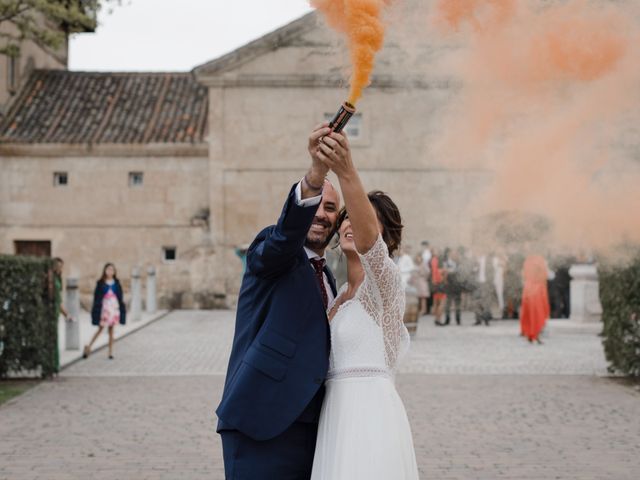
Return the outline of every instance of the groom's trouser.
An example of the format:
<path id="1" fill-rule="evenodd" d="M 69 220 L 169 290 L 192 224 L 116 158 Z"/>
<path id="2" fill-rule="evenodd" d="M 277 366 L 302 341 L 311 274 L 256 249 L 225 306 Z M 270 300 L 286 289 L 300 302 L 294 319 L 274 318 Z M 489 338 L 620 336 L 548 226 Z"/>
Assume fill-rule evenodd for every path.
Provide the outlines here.
<path id="1" fill-rule="evenodd" d="M 264 441 L 256 441 L 235 430 L 223 430 L 219 432 L 222 439 L 225 473 L 225 479 L 230 480 L 310 480 L 318 427 L 318 423 L 304 423 L 299 421 L 294 423 L 280 435 L 272 439 Z"/>

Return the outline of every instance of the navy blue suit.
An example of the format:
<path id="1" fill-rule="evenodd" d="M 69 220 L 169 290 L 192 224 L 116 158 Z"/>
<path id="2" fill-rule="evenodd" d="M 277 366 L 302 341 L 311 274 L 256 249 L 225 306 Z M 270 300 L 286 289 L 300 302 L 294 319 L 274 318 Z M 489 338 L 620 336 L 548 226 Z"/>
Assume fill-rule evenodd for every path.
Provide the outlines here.
<path id="1" fill-rule="evenodd" d="M 301 207 L 295 202 L 295 185 L 289 195 L 277 224 L 261 231 L 249 247 L 246 268 L 239 296 L 233 345 L 228 367 L 222 400 L 216 412 L 219 419 L 217 431 L 222 435 L 226 479 L 306 479 L 310 477 L 319 414 L 324 392 L 323 384 L 327 372 L 330 344 L 327 319 L 318 282 L 304 248 L 304 242 L 318 207 Z M 334 293 L 335 283 L 329 271 L 325 270 Z"/>

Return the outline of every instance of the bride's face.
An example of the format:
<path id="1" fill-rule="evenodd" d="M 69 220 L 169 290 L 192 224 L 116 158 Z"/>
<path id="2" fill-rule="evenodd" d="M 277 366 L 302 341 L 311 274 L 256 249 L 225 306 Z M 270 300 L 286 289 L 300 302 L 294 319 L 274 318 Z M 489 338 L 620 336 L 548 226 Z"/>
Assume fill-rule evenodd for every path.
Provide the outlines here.
<path id="1" fill-rule="evenodd" d="M 339 244 L 342 251 L 346 253 L 353 252 L 357 252 L 355 245 L 353 232 L 351 224 L 348 214 L 343 221 L 338 231 L 339 235 Z M 383 227 L 381 223 L 378 218 L 378 229 L 381 234 L 383 231 Z"/>
<path id="2" fill-rule="evenodd" d="M 341 250 L 346 253 L 349 252 L 356 252 L 355 244 L 353 238 L 353 234 L 351 224 L 348 215 L 342 223 L 339 230 L 339 242 Z"/>

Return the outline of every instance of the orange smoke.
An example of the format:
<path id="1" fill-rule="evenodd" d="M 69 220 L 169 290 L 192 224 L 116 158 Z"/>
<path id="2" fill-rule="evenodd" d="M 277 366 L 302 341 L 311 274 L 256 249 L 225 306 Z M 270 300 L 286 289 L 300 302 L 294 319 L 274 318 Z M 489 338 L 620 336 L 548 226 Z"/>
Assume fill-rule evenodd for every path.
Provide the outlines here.
<path id="1" fill-rule="evenodd" d="M 370 76 L 374 66 L 375 55 L 383 46 L 385 29 L 381 19 L 381 15 L 384 7 L 389 4 L 389 0 L 311 0 L 311 5 L 324 14 L 330 26 L 340 32 L 346 35 L 353 69 L 350 84 L 349 103 L 354 105 L 361 96 L 363 89 L 370 83 Z"/>
<path id="2" fill-rule="evenodd" d="M 487 196 L 474 204 L 472 215 L 508 208 L 538 213 L 551 220 L 555 227 L 555 240 L 563 244 L 605 247 L 626 240 L 640 242 L 640 224 L 631 212 L 640 212 L 640 169 L 633 159 L 638 137 L 634 135 L 633 125 L 640 123 L 637 106 L 640 102 L 640 57 L 633 51 L 640 39 L 636 2 L 623 0 L 614 3 L 573 0 L 546 3 L 524 0 L 439 0 L 436 6 L 436 24 L 447 30 L 465 45 L 450 55 L 457 55 L 450 74 L 462 80 L 463 87 L 443 124 L 443 138 L 438 154 L 452 164 L 486 168 L 495 173 Z"/>
<path id="3" fill-rule="evenodd" d="M 450 27 L 456 30 L 460 29 L 465 21 L 470 23 L 476 31 L 481 31 L 493 25 L 502 23 L 510 18 L 515 10 L 515 0 L 440 0 L 437 6 L 439 17 Z"/>

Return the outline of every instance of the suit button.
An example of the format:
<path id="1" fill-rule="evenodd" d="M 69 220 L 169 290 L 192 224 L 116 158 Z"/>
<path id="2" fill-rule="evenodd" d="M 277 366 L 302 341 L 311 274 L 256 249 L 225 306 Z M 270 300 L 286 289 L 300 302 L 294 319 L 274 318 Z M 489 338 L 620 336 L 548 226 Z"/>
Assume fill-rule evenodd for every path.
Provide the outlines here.
<path id="1" fill-rule="evenodd" d="M 324 379 L 322 378 L 318 378 L 314 379 L 315 380 L 313 381 L 317 384 L 321 385 L 324 381 Z"/>

